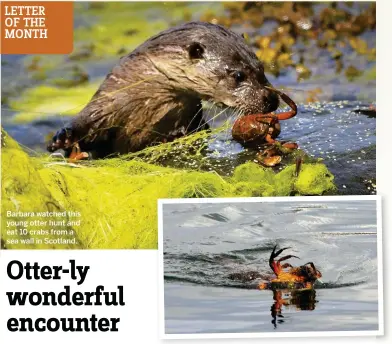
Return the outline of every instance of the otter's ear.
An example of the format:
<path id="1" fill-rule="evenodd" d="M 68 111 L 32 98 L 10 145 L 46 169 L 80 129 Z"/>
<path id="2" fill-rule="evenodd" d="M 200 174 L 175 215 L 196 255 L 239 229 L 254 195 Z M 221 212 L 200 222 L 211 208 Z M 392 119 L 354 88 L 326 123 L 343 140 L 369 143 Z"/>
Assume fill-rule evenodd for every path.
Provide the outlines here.
<path id="1" fill-rule="evenodd" d="M 204 51 L 204 47 L 199 43 L 197 42 L 193 42 L 188 48 L 189 57 L 192 59 L 199 59 L 203 58 Z"/>

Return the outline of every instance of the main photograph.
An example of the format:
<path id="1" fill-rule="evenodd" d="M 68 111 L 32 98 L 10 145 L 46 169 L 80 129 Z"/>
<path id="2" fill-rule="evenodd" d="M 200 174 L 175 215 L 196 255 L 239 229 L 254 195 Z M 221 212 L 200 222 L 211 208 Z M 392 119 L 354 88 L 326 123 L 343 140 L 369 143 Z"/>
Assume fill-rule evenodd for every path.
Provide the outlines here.
<path id="1" fill-rule="evenodd" d="M 6 249 L 41 248 L 157 248 L 157 198 L 243 197 L 376 194 L 376 188 L 376 7 L 375 2 L 168 2 L 74 2 L 74 51 L 68 55 L 2 55 L 1 117 L 2 121 L 2 222 L 1 247 Z"/>

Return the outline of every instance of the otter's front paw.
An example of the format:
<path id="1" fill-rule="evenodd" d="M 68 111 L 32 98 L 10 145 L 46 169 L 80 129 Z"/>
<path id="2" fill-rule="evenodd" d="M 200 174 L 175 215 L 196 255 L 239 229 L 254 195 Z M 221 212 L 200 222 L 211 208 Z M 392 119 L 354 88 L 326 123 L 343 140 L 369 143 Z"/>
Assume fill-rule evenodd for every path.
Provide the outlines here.
<path id="1" fill-rule="evenodd" d="M 63 128 L 59 130 L 58 130 L 54 136 L 53 135 L 52 141 L 47 146 L 47 150 L 50 152 L 54 152 L 60 149 L 64 149 L 66 151 L 70 150 L 75 140 L 73 139 L 72 130 L 71 128 Z"/>
<path id="2" fill-rule="evenodd" d="M 62 128 L 53 136 L 52 141 L 47 145 L 47 150 L 52 153 L 60 149 L 63 149 L 65 153 L 65 157 L 70 159 L 72 161 L 91 159 L 92 157 L 91 153 L 85 152 L 82 151 L 79 145 L 77 137 L 75 137 L 71 128 Z"/>

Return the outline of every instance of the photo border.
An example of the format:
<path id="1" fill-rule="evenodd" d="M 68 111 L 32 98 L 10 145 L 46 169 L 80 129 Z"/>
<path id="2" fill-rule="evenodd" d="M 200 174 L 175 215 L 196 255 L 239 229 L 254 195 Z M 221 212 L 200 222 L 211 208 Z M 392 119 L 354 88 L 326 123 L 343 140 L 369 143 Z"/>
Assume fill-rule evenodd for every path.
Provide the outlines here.
<path id="1" fill-rule="evenodd" d="M 158 274 L 158 283 L 159 317 L 158 321 L 159 331 L 159 338 L 164 340 L 169 339 L 216 339 L 261 338 L 275 338 L 314 337 L 379 336 L 384 336 L 383 277 L 383 262 L 382 239 L 382 199 L 380 195 L 365 195 L 363 196 L 309 196 L 287 197 L 261 197 L 239 198 L 202 198 L 194 199 L 190 198 L 186 199 L 158 199 Z M 378 330 L 366 331 L 312 331 L 290 332 L 272 332 L 246 333 L 206 333 L 184 334 L 165 334 L 164 281 L 163 237 L 163 205 L 170 204 L 229 203 L 227 204 L 240 203 L 287 202 L 328 202 L 351 201 L 367 201 L 371 200 L 376 201 L 377 210 L 377 253 L 378 267 L 377 271 L 378 277 Z"/>

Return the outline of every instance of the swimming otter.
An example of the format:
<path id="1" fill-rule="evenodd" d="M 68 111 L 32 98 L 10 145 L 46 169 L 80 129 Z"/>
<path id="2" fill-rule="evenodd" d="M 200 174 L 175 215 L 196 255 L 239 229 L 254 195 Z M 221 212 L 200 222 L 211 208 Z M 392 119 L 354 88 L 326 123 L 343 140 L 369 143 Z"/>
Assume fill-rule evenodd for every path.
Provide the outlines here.
<path id="1" fill-rule="evenodd" d="M 72 121 L 69 127 L 59 130 L 47 147 L 50 152 L 63 148 L 68 157 L 77 142 L 79 151 L 88 152 L 94 157 L 101 158 L 113 153 L 121 153 L 134 152 L 159 142 L 166 142 L 195 131 L 209 128 L 202 116 L 202 100 L 211 101 L 217 105 L 235 109 L 242 114 L 269 113 L 277 109 L 279 104 L 279 96 L 269 88 L 270 84 L 265 76 L 263 66 L 253 51 L 247 45 L 243 37 L 221 26 L 202 22 L 190 22 L 164 31 L 149 39 L 120 61 L 107 76 L 88 104 Z"/>

